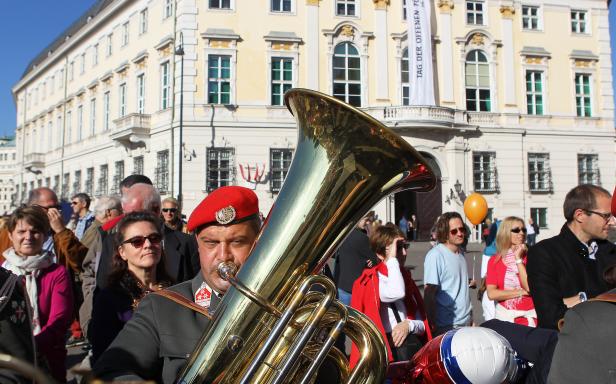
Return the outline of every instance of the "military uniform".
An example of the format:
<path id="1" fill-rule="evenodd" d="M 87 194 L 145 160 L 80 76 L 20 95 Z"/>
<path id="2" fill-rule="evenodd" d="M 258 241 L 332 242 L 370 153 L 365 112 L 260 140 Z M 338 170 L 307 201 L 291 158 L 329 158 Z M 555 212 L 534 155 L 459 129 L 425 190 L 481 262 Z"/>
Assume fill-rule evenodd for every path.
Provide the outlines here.
<path id="1" fill-rule="evenodd" d="M 17 277 L 5 269 L 0 267 L 0 353 L 9 354 L 30 363 L 34 363 L 35 357 L 34 340 L 32 335 L 31 322 L 25 289 Z M 0 370 L 0 383 L 24 383 L 31 382 L 14 374 L 16 373 L 7 370 Z"/>
<path id="2" fill-rule="evenodd" d="M 184 365 L 209 323 L 209 319 L 203 315 L 159 295 L 149 294 L 141 301 L 131 320 L 125 326 L 110 346 L 102 355 L 93 368 L 95 376 L 104 380 L 152 380 L 158 383 L 174 383 Z M 200 273 L 195 278 L 168 288 L 193 301 L 204 280 Z M 210 308 L 214 308 L 218 302 L 217 296 L 213 294 Z"/>

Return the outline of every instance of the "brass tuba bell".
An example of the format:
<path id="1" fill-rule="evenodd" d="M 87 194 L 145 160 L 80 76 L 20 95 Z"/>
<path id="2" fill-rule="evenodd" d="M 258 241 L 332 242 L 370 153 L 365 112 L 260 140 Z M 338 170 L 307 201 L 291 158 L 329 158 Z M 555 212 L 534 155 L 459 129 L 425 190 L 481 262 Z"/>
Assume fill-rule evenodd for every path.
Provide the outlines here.
<path id="1" fill-rule="evenodd" d="M 211 324 L 202 337 L 178 380 L 179 383 L 257 383 L 310 382 L 323 359 L 329 358 L 336 362 L 344 382 L 382 382 L 387 368 L 387 352 L 380 333 L 367 317 L 335 300 L 336 291 L 332 281 L 318 274 L 328 259 L 362 216 L 380 200 L 390 194 L 404 190 L 427 191 L 435 185 L 436 179 L 426 162 L 405 140 L 371 116 L 332 97 L 307 89 L 292 89 L 285 94 L 285 103 L 298 122 L 298 142 L 293 161 L 282 189 L 264 224 L 249 258 L 237 274 L 233 265 L 221 264 L 218 273 L 233 284 L 217 308 Z M 349 336 L 360 349 L 360 362 L 350 372 L 345 355 L 331 346 L 341 331 Z M 325 294 L 309 290 L 314 285 L 321 286 Z"/>

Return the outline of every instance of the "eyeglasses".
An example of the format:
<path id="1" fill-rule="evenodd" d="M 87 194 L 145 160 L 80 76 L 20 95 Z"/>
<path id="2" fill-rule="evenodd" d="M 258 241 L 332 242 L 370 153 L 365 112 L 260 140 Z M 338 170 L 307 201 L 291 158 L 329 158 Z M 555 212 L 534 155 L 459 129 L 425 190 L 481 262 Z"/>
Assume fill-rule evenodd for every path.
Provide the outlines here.
<path id="1" fill-rule="evenodd" d="M 71 205 L 76 205 L 80 203 L 77 201 L 73 201 L 72 200 Z"/>
<path id="2" fill-rule="evenodd" d="M 590 215 L 591 214 L 595 214 L 603 218 L 605 222 L 607 222 L 613 217 L 611 213 L 603 213 L 591 210 L 588 210 L 584 209 L 585 212 Z"/>
<path id="3" fill-rule="evenodd" d="M 142 248 L 144 245 L 147 238 L 152 245 L 156 245 L 161 243 L 162 237 L 159 233 L 153 233 L 147 236 L 136 236 L 131 238 L 124 241 L 119 245 L 122 245 L 128 243 L 130 243 L 133 247 L 138 248 Z"/>
<path id="4" fill-rule="evenodd" d="M 464 227 L 458 227 L 460 228 L 455 228 L 450 230 L 450 234 L 455 236 L 456 235 L 457 235 L 459 231 L 461 234 L 465 234 L 466 232 L 466 228 Z"/>
<path id="5" fill-rule="evenodd" d="M 410 243 L 402 240 L 399 240 L 397 243 L 397 249 L 398 251 L 402 251 L 403 249 L 408 250 L 410 246 Z"/>
<path id="6" fill-rule="evenodd" d="M 527 229 L 524 227 L 515 227 L 517 228 L 512 228 L 511 231 L 513 233 L 520 234 L 518 233 L 523 232 L 525 234 L 527 233 Z"/>
<path id="7" fill-rule="evenodd" d="M 162 208 L 162 212 L 168 213 L 167 212 L 175 213 L 177 212 L 177 208 Z"/>
<path id="8" fill-rule="evenodd" d="M 49 206 L 47 207 L 39 205 L 33 205 L 46 211 L 48 211 L 50 209 L 54 208 L 58 210 L 61 210 L 61 205 L 57 204 L 58 205 Z"/>

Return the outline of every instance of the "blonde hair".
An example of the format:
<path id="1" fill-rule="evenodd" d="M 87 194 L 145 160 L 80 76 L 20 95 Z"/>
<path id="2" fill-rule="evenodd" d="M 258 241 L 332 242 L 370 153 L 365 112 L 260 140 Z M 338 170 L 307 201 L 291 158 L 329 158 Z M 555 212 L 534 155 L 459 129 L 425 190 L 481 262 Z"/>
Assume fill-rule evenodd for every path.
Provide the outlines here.
<path id="1" fill-rule="evenodd" d="M 496 243 L 497 257 L 501 257 L 504 256 L 511 246 L 511 230 L 516 222 L 520 222 L 524 228 L 526 223 L 521 218 L 513 216 L 509 216 L 502 220 L 499 226 L 496 236 Z"/>

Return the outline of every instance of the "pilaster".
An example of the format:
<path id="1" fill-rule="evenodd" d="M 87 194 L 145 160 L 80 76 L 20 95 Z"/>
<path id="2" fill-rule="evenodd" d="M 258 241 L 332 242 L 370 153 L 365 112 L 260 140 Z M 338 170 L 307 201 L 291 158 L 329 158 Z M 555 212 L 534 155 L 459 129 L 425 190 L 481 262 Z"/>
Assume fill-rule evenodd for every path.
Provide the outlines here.
<path id="1" fill-rule="evenodd" d="M 504 112 L 517 112 L 518 108 L 516 100 L 516 94 L 515 89 L 516 79 L 514 67 L 514 56 L 513 33 L 513 17 L 515 13 L 515 10 L 513 6 L 501 6 L 500 8 L 502 32 L 503 67 L 504 91 Z"/>
<path id="2" fill-rule="evenodd" d="M 389 101 L 389 86 L 388 60 L 387 33 L 387 7 L 389 3 L 389 0 L 374 0 L 375 10 L 375 24 L 376 56 L 375 77 L 377 85 L 376 94 L 377 101 L 381 101 L 385 102 Z"/>

